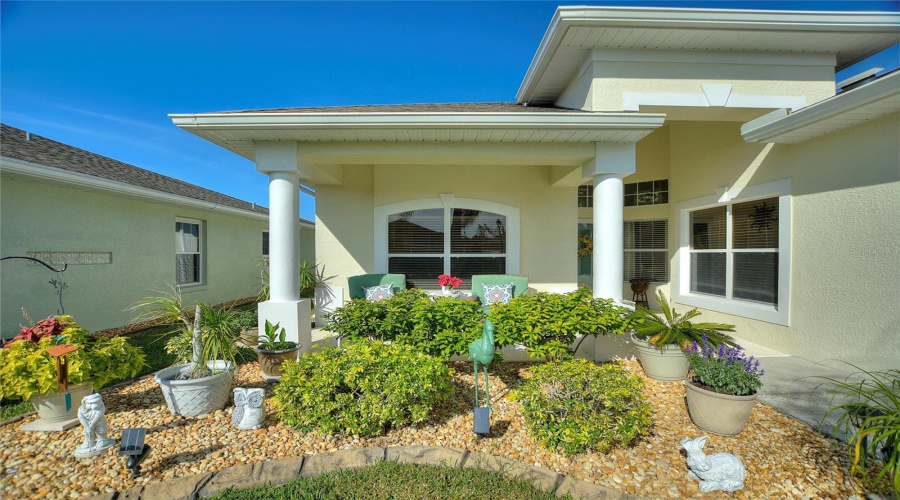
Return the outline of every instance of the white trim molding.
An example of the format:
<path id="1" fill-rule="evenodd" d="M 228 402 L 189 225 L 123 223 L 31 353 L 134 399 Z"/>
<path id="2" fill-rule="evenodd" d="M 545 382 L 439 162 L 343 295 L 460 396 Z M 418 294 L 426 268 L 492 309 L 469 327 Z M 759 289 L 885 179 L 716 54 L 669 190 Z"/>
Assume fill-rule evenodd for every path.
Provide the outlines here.
<path id="1" fill-rule="evenodd" d="M 678 243 L 673 263 L 671 292 L 673 301 L 691 306 L 786 326 L 790 326 L 791 278 L 791 179 L 785 179 L 764 184 L 749 186 L 740 189 L 720 190 L 715 194 L 686 201 L 676 204 L 675 231 Z M 779 209 L 778 262 L 778 303 L 774 306 L 755 302 L 694 293 L 690 292 L 690 215 L 692 211 L 777 196 Z M 726 273 L 730 276 L 732 269 L 726 266 Z M 731 222 L 729 217 L 728 225 L 730 233 Z"/>
<path id="2" fill-rule="evenodd" d="M 503 215 L 507 218 L 506 251 L 506 274 L 519 274 L 520 244 L 520 212 L 518 208 L 512 206 L 484 200 L 465 198 L 460 198 L 445 193 L 436 198 L 412 200 L 382 205 L 375 207 L 374 212 L 374 265 L 376 273 L 388 273 L 388 217 L 393 214 L 418 210 L 439 208 L 444 209 L 460 208 L 484 211 Z M 445 236 L 449 238 L 449 229 L 447 219 L 445 215 Z M 448 200 L 453 206 L 447 205 Z"/>
<path id="3" fill-rule="evenodd" d="M 768 95 L 744 95 L 731 93 L 732 86 L 728 84 L 701 84 L 701 93 L 635 92 L 623 92 L 623 111 L 639 111 L 640 106 L 668 106 L 701 107 L 754 108 L 770 109 L 785 108 L 796 110 L 804 107 L 807 103 L 806 96 Z"/>

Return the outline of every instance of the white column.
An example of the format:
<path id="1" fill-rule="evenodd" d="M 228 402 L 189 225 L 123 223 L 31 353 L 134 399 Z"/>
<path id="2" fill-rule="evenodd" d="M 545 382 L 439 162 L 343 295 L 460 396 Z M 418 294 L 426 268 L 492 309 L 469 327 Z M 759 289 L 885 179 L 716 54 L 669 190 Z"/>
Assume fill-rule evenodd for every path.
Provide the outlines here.
<path id="1" fill-rule="evenodd" d="M 299 225 L 299 173 L 278 171 L 269 173 L 269 237 L 270 301 L 299 301 L 299 266 L 298 262 L 300 230 Z"/>
<path id="2" fill-rule="evenodd" d="M 623 299 L 624 277 L 624 221 L 623 178 L 636 170 L 635 144 L 596 143 L 596 157 L 582 167 L 582 179 L 591 178 L 593 185 L 593 253 L 592 257 L 593 277 L 593 297 L 612 299 L 619 302 Z M 607 361 L 617 356 L 626 357 L 633 355 L 632 346 L 625 336 L 599 336 L 594 343 L 594 361 Z"/>
<path id="3" fill-rule="evenodd" d="M 594 297 L 610 298 L 618 302 L 623 299 L 624 263 L 623 228 L 624 224 L 623 209 L 623 174 L 601 174 L 593 176 L 593 248 L 592 263 L 593 293 Z"/>
<path id="4" fill-rule="evenodd" d="M 299 221 L 300 179 L 308 175 L 308 170 L 302 168 L 298 158 L 298 145 L 293 142 L 261 142 L 256 144 L 256 158 L 257 170 L 269 175 L 269 275 L 270 299 L 258 305 L 260 333 L 264 331 L 265 322 L 278 323 L 286 332 L 286 339 L 301 344 L 301 352 L 308 352 L 311 341 L 311 300 L 299 298 L 299 248 L 300 230 Z"/>

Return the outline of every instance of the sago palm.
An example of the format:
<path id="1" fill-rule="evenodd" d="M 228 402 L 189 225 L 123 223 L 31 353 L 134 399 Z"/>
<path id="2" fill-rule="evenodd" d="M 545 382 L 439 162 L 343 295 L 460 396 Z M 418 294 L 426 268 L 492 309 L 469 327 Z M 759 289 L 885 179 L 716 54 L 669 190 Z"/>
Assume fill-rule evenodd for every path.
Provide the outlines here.
<path id="1" fill-rule="evenodd" d="M 635 335 L 655 346 L 660 347 L 667 345 L 677 345 L 683 348 L 695 341 L 700 342 L 704 335 L 710 344 L 717 346 L 723 343 L 735 346 L 734 340 L 724 332 L 734 332 L 734 325 L 715 323 L 692 323 L 692 319 L 702 314 L 695 308 L 682 315 L 678 314 L 670 305 L 662 292 L 658 289 L 656 299 L 662 310 L 662 316 L 643 307 L 638 306 L 635 313 L 641 322 L 635 327 Z"/>

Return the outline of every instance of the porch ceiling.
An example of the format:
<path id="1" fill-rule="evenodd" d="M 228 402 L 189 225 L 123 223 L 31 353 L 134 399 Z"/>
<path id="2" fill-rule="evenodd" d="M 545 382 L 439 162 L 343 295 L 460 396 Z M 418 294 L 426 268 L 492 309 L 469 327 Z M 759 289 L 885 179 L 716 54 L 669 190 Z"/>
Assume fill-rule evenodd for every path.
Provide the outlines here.
<path id="1" fill-rule="evenodd" d="M 593 142 L 634 143 L 664 124 L 665 115 L 641 113 L 545 112 L 530 113 L 302 113 L 244 112 L 170 115 L 175 125 L 254 162 L 257 141 L 292 141 L 301 144 L 303 161 L 313 164 L 392 163 L 501 163 L 558 165 L 578 165 L 593 156 Z M 590 146 L 586 148 L 571 147 L 576 145 Z"/>

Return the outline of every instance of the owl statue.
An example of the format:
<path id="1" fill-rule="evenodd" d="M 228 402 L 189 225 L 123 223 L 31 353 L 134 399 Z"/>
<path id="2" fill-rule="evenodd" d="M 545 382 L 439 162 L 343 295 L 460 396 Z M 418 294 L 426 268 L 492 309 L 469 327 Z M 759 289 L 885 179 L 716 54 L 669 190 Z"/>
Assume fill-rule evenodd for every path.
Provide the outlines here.
<path id="1" fill-rule="evenodd" d="M 264 388 L 233 388 L 235 408 L 232 417 L 232 425 L 238 429 L 245 430 L 259 429 L 265 417 L 264 398 Z"/>

